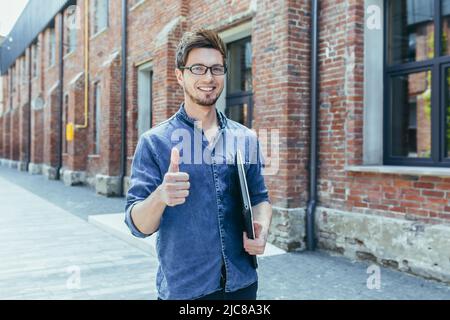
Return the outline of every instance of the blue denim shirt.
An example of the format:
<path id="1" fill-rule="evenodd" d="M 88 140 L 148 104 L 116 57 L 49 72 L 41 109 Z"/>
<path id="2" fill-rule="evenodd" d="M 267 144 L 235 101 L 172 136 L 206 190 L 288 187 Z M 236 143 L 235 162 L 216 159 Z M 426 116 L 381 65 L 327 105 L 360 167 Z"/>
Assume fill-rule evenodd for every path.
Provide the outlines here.
<path id="1" fill-rule="evenodd" d="M 134 224 L 131 217 L 131 210 L 134 205 L 144 200 L 161 184 L 170 164 L 171 149 L 176 146 L 180 151 L 181 161 L 179 167 L 180 171 L 189 173 L 190 192 L 184 204 L 173 207 L 166 207 L 162 216 L 157 236 L 156 249 L 160 264 L 158 269 L 156 283 L 160 299 L 195 299 L 220 290 L 221 269 L 224 263 L 226 274 L 225 292 L 232 292 L 246 287 L 257 281 L 257 273 L 252 264 L 251 258 L 243 249 L 243 229 L 242 206 L 239 191 L 237 168 L 234 159 L 238 147 L 245 156 L 245 168 L 252 207 L 264 201 L 270 202 L 262 173 L 263 163 L 258 140 L 254 132 L 238 123 L 226 118 L 224 114 L 218 111 L 219 131 L 213 144 L 209 144 L 202 130 L 187 114 L 182 103 L 178 112 L 169 119 L 143 134 L 139 140 L 132 164 L 130 186 L 127 195 L 125 222 L 134 236 L 143 238 L 149 236 L 139 231 Z M 245 139 L 245 148 L 243 143 L 242 135 Z M 194 140 L 198 142 L 196 150 Z"/>

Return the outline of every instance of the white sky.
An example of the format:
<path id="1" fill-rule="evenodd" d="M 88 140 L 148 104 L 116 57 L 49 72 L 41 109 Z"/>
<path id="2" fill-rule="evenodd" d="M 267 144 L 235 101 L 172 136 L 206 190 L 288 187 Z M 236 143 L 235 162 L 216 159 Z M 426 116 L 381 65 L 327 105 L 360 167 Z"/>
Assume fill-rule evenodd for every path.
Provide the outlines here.
<path id="1" fill-rule="evenodd" d="M 0 0 L 0 35 L 5 36 L 10 32 L 14 25 L 16 21 L 27 4 L 28 0 Z"/>

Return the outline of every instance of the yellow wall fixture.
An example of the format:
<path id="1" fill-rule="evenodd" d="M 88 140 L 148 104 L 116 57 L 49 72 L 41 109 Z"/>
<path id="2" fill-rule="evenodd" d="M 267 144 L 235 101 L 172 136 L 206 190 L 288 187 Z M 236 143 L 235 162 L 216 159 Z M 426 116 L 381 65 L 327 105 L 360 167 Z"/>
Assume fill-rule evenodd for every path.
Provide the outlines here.
<path id="1" fill-rule="evenodd" d="M 74 127 L 73 123 L 68 123 L 66 126 L 66 141 L 70 142 L 74 140 Z"/>
<path id="2" fill-rule="evenodd" d="M 84 124 L 80 125 L 75 125 L 75 129 L 83 129 L 88 127 L 88 120 L 89 86 L 89 10 L 90 0 L 84 0 L 84 4 L 85 8 L 84 13 L 84 73 L 85 77 L 84 82 L 85 80 L 84 87 L 84 108 L 85 106 L 84 115 Z"/>

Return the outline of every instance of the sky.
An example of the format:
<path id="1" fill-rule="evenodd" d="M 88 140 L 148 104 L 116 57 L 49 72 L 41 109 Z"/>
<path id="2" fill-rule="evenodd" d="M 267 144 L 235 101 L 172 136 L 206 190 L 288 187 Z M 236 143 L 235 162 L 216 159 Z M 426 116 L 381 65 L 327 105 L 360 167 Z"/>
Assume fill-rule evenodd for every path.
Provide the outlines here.
<path id="1" fill-rule="evenodd" d="M 28 0 L 0 0 L 0 35 L 5 36 L 10 32 L 16 21 L 27 4 Z"/>

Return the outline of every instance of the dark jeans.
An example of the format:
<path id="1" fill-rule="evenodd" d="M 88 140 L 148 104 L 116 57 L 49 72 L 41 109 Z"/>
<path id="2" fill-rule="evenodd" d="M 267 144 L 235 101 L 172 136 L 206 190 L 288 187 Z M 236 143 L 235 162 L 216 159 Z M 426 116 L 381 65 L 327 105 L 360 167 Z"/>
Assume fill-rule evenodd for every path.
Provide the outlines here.
<path id="1" fill-rule="evenodd" d="M 257 297 L 258 283 L 257 281 L 249 286 L 239 290 L 232 292 L 225 292 L 224 287 L 225 289 L 225 282 L 226 280 L 225 273 L 226 275 L 224 266 L 222 269 L 221 281 L 220 279 L 222 289 L 202 297 L 194 300 L 256 300 Z M 159 297 L 158 300 L 162 300 Z"/>
<path id="2" fill-rule="evenodd" d="M 258 287 L 258 282 L 256 282 L 251 285 L 245 288 L 232 292 L 225 292 L 224 289 L 202 297 L 195 300 L 256 300 Z"/>

